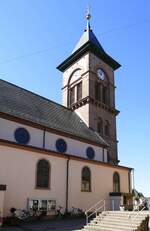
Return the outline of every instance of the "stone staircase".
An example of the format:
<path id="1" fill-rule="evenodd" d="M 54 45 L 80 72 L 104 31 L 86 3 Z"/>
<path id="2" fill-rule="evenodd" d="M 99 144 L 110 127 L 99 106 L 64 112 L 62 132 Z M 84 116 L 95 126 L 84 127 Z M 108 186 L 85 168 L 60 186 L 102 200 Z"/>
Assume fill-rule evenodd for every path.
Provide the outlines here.
<path id="1" fill-rule="evenodd" d="M 86 225 L 80 230 L 87 231 L 147 231 L 149 230 L 148 225 L 149 220 L 150 212 L 144 211 L 137 213 L 138 212 L 120 211 L 103 211 L 102 213 L 98 215 Z"/>

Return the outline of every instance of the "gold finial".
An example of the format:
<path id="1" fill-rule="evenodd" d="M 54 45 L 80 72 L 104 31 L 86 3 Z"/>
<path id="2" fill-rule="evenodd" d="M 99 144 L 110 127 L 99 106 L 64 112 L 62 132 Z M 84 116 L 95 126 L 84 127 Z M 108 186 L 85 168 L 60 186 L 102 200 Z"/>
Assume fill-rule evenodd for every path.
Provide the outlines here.
<path id="1" fill-rule="evenodd" d="M 87 28 L 85 29 L 89 30 L 90 28 L 90 21 L 91 17 L 90 10 L 90 6 L 88 4 L 86 11 L 86 16 L 87 24 Z"/>

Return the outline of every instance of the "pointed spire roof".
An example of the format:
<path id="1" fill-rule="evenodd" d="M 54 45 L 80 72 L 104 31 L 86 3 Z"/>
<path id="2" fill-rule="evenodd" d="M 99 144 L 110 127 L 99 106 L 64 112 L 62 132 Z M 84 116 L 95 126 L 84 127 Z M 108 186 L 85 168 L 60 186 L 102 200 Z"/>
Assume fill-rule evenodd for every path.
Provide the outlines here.
<path id="1" fill-rule="evenodd" d="M 101 52 L 105 52 L 98 40 L 95 35 L 91 29 L 86 30 L 88 29 L 86 29 L 82 35 L 80 39 L 76 45 L 72 53 L 72 54 L 78 50 L 85 44 L 88 42 L 90 42 L 95 45 L 95 46 L 101 50 Z"/>
<path id="2" fill-rule="evenodd" d="M 86 17 L 87 23 L 87 24 L 86 28 L 80 39 L 76 45 L 71 55 L 57 67 L 60 71 L 63 71 L 74 62 L 78 60 L 85 52 L 90 51 L 100 58 L 106 63 L 110 66 L 115 70 L 119 68 L 121 65 L 106 53 L 102 47 L 100 43 L 91 29 L 90 24 L 91 15 L 90 14 L 88 10 Z"/>
<path id="3" fill-rule="evenodd" d="M 104 52 L 104 50 L 98 40 L 95 35 L 91 29 L 90 22 L 91 16 L 90 11 L 88 6 L 87 11 L 86 17 L 87 23 L 87 25 L 85 30 L 80 39 L 76 45 L 72 53 L 73 53 L 82 47 L 85 43 L 90 42 L 94 44 L 103 52 Z"/>

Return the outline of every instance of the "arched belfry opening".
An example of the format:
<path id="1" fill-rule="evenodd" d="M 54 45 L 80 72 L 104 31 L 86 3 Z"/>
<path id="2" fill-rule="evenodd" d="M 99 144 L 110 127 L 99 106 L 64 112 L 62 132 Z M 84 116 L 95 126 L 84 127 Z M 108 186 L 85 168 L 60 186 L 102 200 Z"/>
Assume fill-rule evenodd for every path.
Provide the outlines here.
<path id="1" fill-rule="evenodd" d="M 68 85 L 67 100 L 68 98 L 67 103 L 67 105 L 69 108 L 76 104 L 78 102 L 82 99 L 82 79 L 81 75 L 82 71 L 81 69 L 76 69 L 71 75 L 68 81 Z"/>

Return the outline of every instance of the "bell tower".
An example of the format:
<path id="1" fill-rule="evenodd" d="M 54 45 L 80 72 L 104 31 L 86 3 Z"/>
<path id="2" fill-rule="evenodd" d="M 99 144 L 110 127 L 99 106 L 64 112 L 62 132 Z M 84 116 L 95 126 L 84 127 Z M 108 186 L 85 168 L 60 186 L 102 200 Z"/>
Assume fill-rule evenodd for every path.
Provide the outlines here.
<path id="1" fill-rule="evenodd" d="M 115 90 L 114 75 L 114 71 L 120 67 L 120 64 L 111 57 L 106 53 L 97 39 L 90 26 L 90 21 L 91 15 L 88 13 L 86 16 L 87 24 L 86 28 L 83 33 L 79 41 L 75 47 L 71 55 L 56 68 L 63 72 L 62 100 L 62 104 L 67 107 L 76 112 L 80 117 L 87 125 L 87 126 L 95 131 L 109 144 L 108 153 L 108 158 L 110 163 L 114 164 L 118 164 L 117 144 L 116 129 L 116 116 L 119 112 L 115 107 Z"/>

